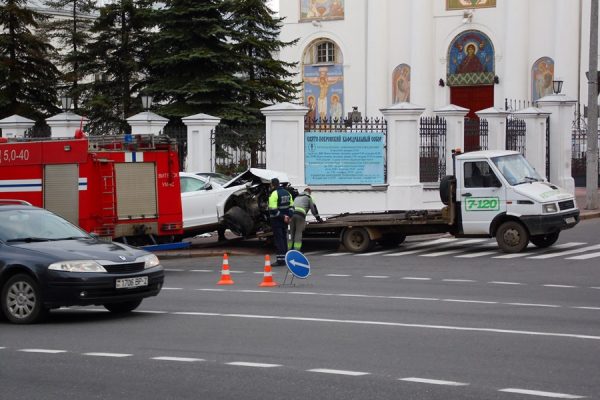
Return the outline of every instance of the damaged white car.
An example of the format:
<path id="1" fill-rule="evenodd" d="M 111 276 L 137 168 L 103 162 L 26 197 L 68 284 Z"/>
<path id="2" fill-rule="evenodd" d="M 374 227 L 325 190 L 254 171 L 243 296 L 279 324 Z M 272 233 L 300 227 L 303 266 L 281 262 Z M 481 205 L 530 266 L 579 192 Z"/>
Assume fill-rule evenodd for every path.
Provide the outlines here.
<path id="1" fill-rule="evenodd" d="M 296 195 L 296 191 L 289 184 L 289 179 L 285 173 L 263 169 L 251 168 L 233 178 L 221 174 L 180 172 L 181 195 L 183 218 L 184 236 L 192 236 L 217 230 L 221 237 L 226 228 L 237 235 L 245 237 L 269 229 L 268 200 L 271 179 L 278 178 L 281 184 Z"/>

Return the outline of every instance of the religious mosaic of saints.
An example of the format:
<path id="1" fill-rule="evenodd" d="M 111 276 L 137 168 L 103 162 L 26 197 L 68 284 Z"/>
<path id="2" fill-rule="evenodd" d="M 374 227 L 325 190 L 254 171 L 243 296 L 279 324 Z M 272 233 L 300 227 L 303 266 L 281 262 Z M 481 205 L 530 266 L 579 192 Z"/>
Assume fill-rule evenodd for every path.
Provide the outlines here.
<path id="1" fill-rule="evenodd" d="M 494 49 L 488 37 L 480 31 L 466 31 L 457 36 L 451 44 L 449 49 L 448 60 L 447 82 L 449 86 L 466 86 L 489 85 L 494 84 Z"/>
<path id="2" fill-rule="evenodd" d="M 553 94 L 554 65 L 553 59 L 549 57 L 542 57 L 533 64 L 532 71 L 532 100 L 535 101 L 545 96 Z"/>
<path id="3" fill-rule="evenodd" d="M 496 0 L 447 0 L 446 7 L 447 10 L 455 10 L 468 9 L 483 8 L 496 7 Z"/>
<path id="4" fill-rule="evenodd" d="M 310 120 L 322 120 L 329 119 L 335 121 L 341 121 L 343 116 L 343 70 L 341 65 L 334 65 L 332 66 L 305 66 L 303 79 L 304 81 L 304 103 L 309 109 L 307 116 Z"/>
<path id="5" fill-rule="evenodd" d="M 344 19 L 344 0 L 299 0 L 300 8 L 300 21 L 308 21 L 334 19 Z"/>
<path id="6" fill-rule="evenodd" d="M 399 64 L 394 70 L 392 74 L 392 92 L 393 104 L 404 102 L 410 102 L 410 66 L 406 64 Z"/>

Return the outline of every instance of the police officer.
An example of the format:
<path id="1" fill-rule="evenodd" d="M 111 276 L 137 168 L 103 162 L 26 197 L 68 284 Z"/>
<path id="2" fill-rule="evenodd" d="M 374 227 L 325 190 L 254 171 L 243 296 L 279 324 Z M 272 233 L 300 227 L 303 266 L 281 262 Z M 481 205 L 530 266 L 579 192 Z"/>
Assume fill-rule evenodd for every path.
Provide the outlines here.
<path id="1" fill-rule="evenodd" d="M 269 197 L 268 203 L 269 213 L 276 251 L 276 263 L 272 264 L 275 266 L 281 266 L 285 265 L 285 254 L 287 250 L 286 240 L 287 226 L 289 222 L 292 210 L 293 202 L 291 194 L 281 186 L 278 178 L 271 179 L 271 187 L 272 191 Z"/>
<path id="2" fill-rule="evenodd" d="M 288 249 L 300 251 L 302 246 L 302 238 L 306 223 L 306 217 L 309 210 L 316 218 L 318 222 L 323 222 L 319 214 L 315 203 L 311 195 L 312 191 L 310 187 L 304 188 L 303 194 L 298 195 L 294 201 L 293 213 L 290 224 L 288 242 Z"/>

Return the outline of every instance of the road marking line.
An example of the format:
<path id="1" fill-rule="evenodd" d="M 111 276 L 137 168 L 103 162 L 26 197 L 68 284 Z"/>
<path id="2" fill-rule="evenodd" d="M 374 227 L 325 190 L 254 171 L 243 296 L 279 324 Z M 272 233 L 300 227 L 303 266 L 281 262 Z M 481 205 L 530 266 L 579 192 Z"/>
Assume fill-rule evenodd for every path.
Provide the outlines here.
<path id="1" fill-rule="evenodd" d="M 247 271 L 234 270 L 230 270 L 230 273 L 233 274 L 242 274 L 246 272 Z"/>
<path id="2" fill-rule="evenodd" d="M 580 306 L 576 306 L 571 308 L 577 309 L 594 310 L 600 310 L 600 307 L 594 307 Z"/>
<path id="3" fill-rule="evenodd" d="M 253 367 L 264 368 L 269 368 L 280 367 L 283 365 L 277 364 L 258 363 L 248 362 L 228 362 L 230 363 L 226 363 L 226 365 L 239 366 Z"/>
<path id="4" fill-rule="evenodd" d="M 600 257 L 600 252 L 593 252 L 595 253 L 591 253 L 583 255 L 571 257 L 566 258 L 566 259 L 571 260 L 584 260 L 593 258 Z"/>
<path id="5" fill-rule="evenodd" d="M 400 279 L 407 280 L 411 280 L 426 281 L 431 280 L 431 278 L 421 277 L 403 277 Z"/>
<path id="6" fill-rule="evenodd" d="M 365 278 L 382 279 L 386 279 L 390 277 L 388 276 L 380 276 L 372 275 L 368 275 L 366 276 L 362 276 Z"/>
<path id="7" fill-rule="evenodd" d="M 393 322 L 377 321 L 347 320 L 302 317 L 258 315 L 236 314 L 200 313 L 196 312 L 173 312 L 174 315 L 218 316 L 223 317 L 262 319 L 274 319 L 286 321 L 297 321 L 306 322 L 350 324 L 380 326 L 429 329 L 455 331 L 508 334 L 532 336 L 555 337 L 576 339 L 595 340 L 600 341 L 600 336 L 587 335 L 583 334 L 530 331 L 502 329 L 439 325 L 415 324 Z"/>
<path id="8" fill-rule="evenodd" d="M 326 274 L 326 276 L 333 277 L 349 277 L 352 275 L 344 274 Z"/>
<path id="9" fill-rule="evenodd" d="M 183 288 L 177 287 L 163 287 L 162 290 L 183 290 Z"/>
<path id="10" fill-rule="evenodd" d="M 0 347 L 0 350 L 5 349 L 7 348 L 5 347 Z"/>
<path id="11" fill-rule="evenodd" d="M 193 272 L 199 272 L 210 273 L 215 272 L 214 270 L 202 269 L 194 269 L 190 271 Z"/>
<path id="12" fill-rule="evenodd" d="M 454 257 L 461 258 L 473 258 L 480 257 L 488 255 L 490 255 L 498 253 L 498 251 L 480 251 L 482 252 L 468 253 L 470 254 L 458 255 Z"/>
<path id="13" fill-rule="evenodd" d="M 595 289 L 600 290 L 600 287 L 590 287 L 590 289 Z"/>
<path id="14" fill-rule="evenodd" d="M 131 354 L 117 353 L 111 353 L 95 352 L 91 352 L 89 353 L 84 353 L 82 354 L 88 356 L 107 357 L 113 357 L 118 358 L 129 357 L 133 355 Z"/>
<path id="15" fill-rule="evenodd" d="M 44 349 L 21 349 L 17 351 L 31 353 L 43 353 L 54 354 L 65 353 L 68 351 L 64 350 L 60 350 Z"/>
<path id="16" fill-rule="evenodd" d="M 204 359 L 196 358 L 176 357 L 163 356 L 161 357 L 154 357 L 150 359 L 156 360 L 167 361 L 188 362 L 198 362 L 205 361 Z"/>
<path id="17" fill-rule="evenodd" d="M 544 251 L 540 251 L 524 252 L 512 254 L 507 254 L 500 256 L 493 257 L 493 258 L 504 259 L 508 259 L 524 257 L 533 258 L 542 257 L 538 256 L 527 257 L 533 254 L 538 254 L 542 253 L 544 255 L 548 254 L 548 252 L 551 252 L 557 249 L 563 249 L 588 244 L 584 242 L 569 242 L 555 246 L 554 245 L 552 249 L 548 249 Z M 531 248 L 529 244 L 528 243 L 528 248 Z M 549 254 L 554 254 L 553 252 Z"/>
<path id="18" fill-rule="evenodd" d="M 389 250 L 385 250 L 374 252 L 365 253 L 359 254 L 355 254 L 355 256 L 359 256 L 360 257 L 377 255 L 389 253 L 395 250 L 396 249 L 387 249 Z"/>
<path id="19" fill-rule="evenodd" d="M 422 254 L 419 256 L 426 257 L 436 257 L 453 254 L 464 252 L 464 249 L 457 249 L 453 250 L 441 251 L 438 252 Z"/>
<path id="20" fill-rule="evenodd" d="M 541 286 L 547 287 L 560 288 L 579 288 L 576 286 L 568 285 L 550 284 L 545 284 Z"/>
<path id="21" fill-rule="evenodd" d="M 467 303 L 484 304 L 499 304 L 498 302 L 488 301 L 469 300 L 453 299 L 443 299 L 440 301 L 449 302 Z"/>
<path id="22" fill-rule="evenodd" d="M 491 281 L 486 283 L 490 284 L 507 285 L 525 285 L 522 283 L 514 282 L 496 281 Z"/>
<path id="23" fill-rule="evenodd" d="M 405 246 L 402 248 L 409 249 L 409 250 L 405 251 L 401 251 L 394 253 L 385 254 L 382 256 L 393 256 L 393 257 L 406 255 L 418 253 L 427 251 L 427 249 L 410 250 L 411 249 L 420 248 L 429 246 L 433 246 L 438 244 L 447 245 L 459 240 L 456 238 L 442 238 L 432 241 L 427 241 L 422 243 L 418 243 Z"/>
<path id="24" fill-rule="evenodd" d="M 470 283 L 477 282 L 476 280 L 464 279 L 442 279 L 442 281 L 449 282 L 461 282 Z"/>
<path id="25" fill-rule="evenodd" d="M 265 290 L 257 290 L 255 289 L 251 290 L 245 289 L 247 290 L 240 290 L 240 292 L 245 293 L 268 293 L 271 291 Z"/>
<path id="26" fill-rule="evenodd" d="M 324 257 L 335 257 L 347 255 L 353 254 L 355 253 L 345 252 L 339 252 L 341 253 L 337 253 L 325 254 Z"/>
<path id="27" fill-rule="evenodd" d="M 401 378 L 398 380 L 402 381 L 432 384 L 437 385 L 460 386 L 468 386 L 469 384 L 470 383 L 465 383 L 452 381 L 440 380 L 429 379 L 413 377 L 408 377 L 410 378 Z"/>
<path id="28" fill-rule="evenodd" d="M 330 374 L 344 375 L 351 376 L 362 376 L 371 374 L 366 372 L 350 371 L 345 370 L 325 369 L 309 369 L 311 370 L 307 370 L 307 372 L 312 372 Z"/>
<path id="29" fill-rule="evenodd" d="M 568 394 L 551 392 L 532 390 L 521 389 L 515 388 L 508 388 L 504 389 L 501 389 L 498 391 L 502 392 L 522 394 L 537 396 L 554 398 L 569 399 L 578 399 L 585 398 L 581 396 Z"/>
<path id="30" fill-rule="evenodd" d="M 166 314 L 169 312 L 165 311 L 161 311 L 143 310 L 135 310 L 136 313 L 140 313 L 155 314 Z"/>
<path id="31" fill-rule="evenodd" d="M 169 268 L 165 268 L 164 271 L 175 272 L 182 272 L 185 270 L 183 269 L 179 269 Z"/>
<path id="32" fill-rule="evenodd" d="M 518 306 L 524 306 L 537 307 L 556 308 L 560 308 L 563 306 L 557 305 L 542 304 L 530 303 L 505 303 L 503 304 Z"/>
<path id="33" fill-rule="evenodd" d="M 223 292 L 227 291 L 225 289 L 211 288 L 205 288 L 203 289 L 196 289 L 194 290 L 203 291 L 219 292 Z"/>
<path id="34" fill-rule="evenodd" d="M 541 255 L 528 257 L 528 259 L 545 259 L 557 257 L 585 252 L 589 250 L 595 250 L 600 249 L 600 244 L 596 245 L 588 246 L 581 248 L 577 249 L 558 252 L 554 252 Z"/>

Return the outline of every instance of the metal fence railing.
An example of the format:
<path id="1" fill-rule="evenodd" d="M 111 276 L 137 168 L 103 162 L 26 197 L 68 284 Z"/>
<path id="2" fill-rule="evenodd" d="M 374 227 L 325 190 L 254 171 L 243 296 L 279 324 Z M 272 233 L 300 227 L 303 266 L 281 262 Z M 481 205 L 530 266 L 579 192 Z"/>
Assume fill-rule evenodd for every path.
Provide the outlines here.
<path id="1" fill-rule="evenodd" d="M 446 173 L 446 139 L 447 125 L 445 119 L 437 116 L 433 117 L 421 117 L 419 126 L 420 142 L 420 182 L 438 182 Z"/>

